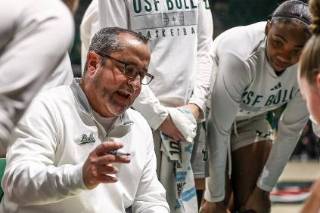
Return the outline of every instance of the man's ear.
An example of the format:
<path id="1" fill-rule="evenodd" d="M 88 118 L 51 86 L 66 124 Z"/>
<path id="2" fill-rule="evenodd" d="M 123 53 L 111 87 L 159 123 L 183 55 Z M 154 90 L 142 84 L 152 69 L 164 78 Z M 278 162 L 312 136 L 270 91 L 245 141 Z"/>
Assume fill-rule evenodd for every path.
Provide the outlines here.
<path id="1" fill-rule="evenodd" d="M 87 73 L 90 75 L 96 74 L 95 73 L 97 69 L 99 64 L 99 60 L 100 60 L 98 55 L 95 52 L 91 51 L 89 53 L 88 51 L 87 58 Z"/>
<path id="2" fill-rule="evenodd" d="M 265 35 L 267 35 L 270 29 L 272 24 L 270 20 L 268 20 L 265 28 Z"/>

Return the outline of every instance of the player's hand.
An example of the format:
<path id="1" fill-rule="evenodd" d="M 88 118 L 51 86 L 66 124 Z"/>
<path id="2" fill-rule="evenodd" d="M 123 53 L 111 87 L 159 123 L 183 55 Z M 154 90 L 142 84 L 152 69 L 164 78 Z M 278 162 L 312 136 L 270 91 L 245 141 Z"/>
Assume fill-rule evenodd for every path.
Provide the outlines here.
<path id="1" fill-rule="evenodd" d="M 188 108 L 192 113 L 196 121 L 197 121 L 203 118 L 203 113 L 201 109 L 195 104 L 190 103 L 190 104 L 185 105 L 184 107 Z"/>
<path id="2" fill-rule="evenodd" d="M 230 212 L 226 207 L 223 202 L 218 202 L 216 203 L 212 202 L 204 201 L 201 206 L 199 212 L 200 213 L 230 213 Z"/>
<path id="3" fill-rule="evenodd" d="M 180 141 L 185 141 L 184 137 L 183 136 L 177 128 L 173 122 L 169 114 L 167 117 L 160 126 L 159 128 L 163 133 L 171 138 L 175 141 L 177 142 Z"/>
<path id="4" fill-rule="evenodd" d="M 245 205 L 245 209 L 248 210 L 252 210 L 258 213 L 269 213 L 271 208 L 271 204 L 269 196 L 270 193 L 267 191 L 265 191 L 256 186 L 252 193 L 249 197 Z"/>
<path id="5" fill-rule="evenodd" d="M 130 163 L 130 156 L 118 156 L 114 154 L 109 154 L 123 147 L 123 145 L 118 142 L 109 141 L 101 144 L 94 149 L 89 155 L 84 164 L 82 169 L 83 175 L 83 179 L 84 183 L 88 189 L 92 189 L 96 187 L 99 183 L 113 183 L 117 181 L 117 178 L 113 175 L 118 172 L 117 168 L 113 166 L 113 163 Z"/>

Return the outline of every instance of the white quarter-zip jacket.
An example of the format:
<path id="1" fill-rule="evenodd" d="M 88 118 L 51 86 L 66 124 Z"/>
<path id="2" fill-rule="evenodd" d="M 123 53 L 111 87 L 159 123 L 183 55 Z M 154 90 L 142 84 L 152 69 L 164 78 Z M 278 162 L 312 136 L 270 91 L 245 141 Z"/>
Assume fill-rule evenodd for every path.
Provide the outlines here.
<path id="1" fill-rule="evenodd" d="M 228 149 L 230 148 L 230 131 L 232 124 L 235 120 L 242 120 L 254 117 L 287 104 L 285 109 L 279 121 L 278 129 L 272 149 L 262 173 L 261 174 L 257 184 L 263 190 L 270 191 L 276 183 L 297 142 L 301 132 L 308 119 L 308 114 L 305 103 L 302 99 L 297 82 L 297 65 L 291 66 L 278 77 L 268 61 L 266 55 L 266 43 L 265 30 L 266 22 L 260 22 L 247 26 L 233 28 L 221 34 L 214 42 L 214 47 L 212 51 L 212 55 L 217 79 L 214 86 L 212 96 L 210 117 L 208 123 L 208 139 L 210 174 L 210 178 L 207 178 L 207 186 L 205 197 L 208 201 L 223 201 L 225 194 L 224 188 L 225 184 L 225 170 L 226 166 Z"/>
<path id="2" fill-rule="evenodd" d="M 28 111 L 17 127 L 14 133 L 15 141 L 8 150 L 7 159 L 7 165 L 2 184 L 5 193 L 0 208 L 0 212 L 11 213 L 42 213 L 47 212 L 68 213 L 72 212 L 91 213 L 99 213 L 110 212 L 114 213 L 125 212 L 125 209 L 131 206 L 133 211 L 139 213 L 168 213 L 169 209 L 165 197 L 165 190 L 158 180 L 156 174 L 156 161 L 151 130 L 144 118 L 136 111 L 129 109 L 113 123 L 112 128 L 108 133 L 94 117 L 85 95 L 79 86 L 74 83 L 70 86 L 57 87 L 40 93 L 32 103 Z M 90 190 L 85 187 L 82 176 L 82 166 L 91 151 L 108 138 L 116 139 L 124 144 L 122 151 L 132 153 L 131 162 L 127 164 L 118 164 L 119 173 L 117 175 L 118 179 L 117 183 L 100 184 L 95 188 Z"/>
<path id="3" fill-rule="evenodd" d="M 0 1 L 0 72 L 1 76 L 0 83 L 0 149 L 4 151 L 10 139 L 11 132 L 29 105 L 32 99 L 40 90 L 43 85 L 47 88 L 63 84 L 71 84 L 73 76 L 70 61 L 67 52 L 72 43 L 74 30 L 73 19 L 69 10 L 62 1 L 58 0 L 10 0 L 10 1 Z"/>

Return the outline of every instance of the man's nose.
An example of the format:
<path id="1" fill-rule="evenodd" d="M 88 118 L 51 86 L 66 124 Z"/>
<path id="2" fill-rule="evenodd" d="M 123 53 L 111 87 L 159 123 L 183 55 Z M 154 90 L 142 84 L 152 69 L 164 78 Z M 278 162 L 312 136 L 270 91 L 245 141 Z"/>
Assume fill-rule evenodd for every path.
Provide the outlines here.
<path id="1" fill-rule="evenodd" d="M 136 77 L 134 78 L 129 78 L 128 81 L 129 86 L 130 86 L 135 90 L 139 89 L 141 86 L 141 79 L 140 75 L 136 75 Z"/>

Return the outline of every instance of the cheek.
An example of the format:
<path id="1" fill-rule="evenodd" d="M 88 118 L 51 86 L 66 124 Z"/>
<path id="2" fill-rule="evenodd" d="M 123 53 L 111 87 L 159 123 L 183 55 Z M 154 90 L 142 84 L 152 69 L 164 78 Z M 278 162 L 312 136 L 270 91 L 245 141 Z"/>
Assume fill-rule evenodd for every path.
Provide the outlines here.
<path id="1" fill-rule="evenodd" d="M 306 98 L 308 109 L 311 115 L 318 121 L 320 121 L 320 96 L 317 94 L 316 94 L 310 93 L 312 94 L 309 94 Z"/>
<path id="2" fill-rule="evenodd" d="M 133 97 L 134 95 L 134 99 L 139 96 L 139 95 L 141 91 L 141 85 L 140 85 L 136 87 L 134 93 Z"/>
<path id="3" fill-rule="evenodd" d="M 275 52 L 272 47 L 271 48 L 269 44 L 266 50 L 266 53 L 269 60 L 269 61 L 273 61 L 274 56 Z"/>

